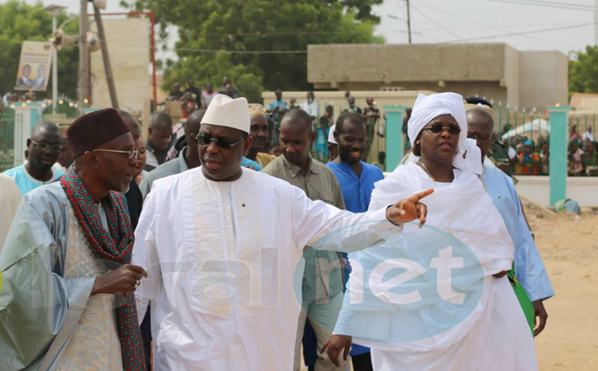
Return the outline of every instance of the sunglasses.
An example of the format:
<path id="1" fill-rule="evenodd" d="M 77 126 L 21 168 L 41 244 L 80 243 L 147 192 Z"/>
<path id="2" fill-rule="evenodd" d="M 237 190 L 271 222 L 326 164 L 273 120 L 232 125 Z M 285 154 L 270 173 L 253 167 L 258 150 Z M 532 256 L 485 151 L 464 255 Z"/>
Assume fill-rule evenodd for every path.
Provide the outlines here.
<path id="1" fill-rule="evenodd" d="M 485 135 L 481 135 L 477 133 L 469 131 L 467 137 L 470 139 L 485 141 L 490 139 L 492 136 L 492 134 Z"/>
<path id="2" fill-rule="evenodd" d="M 61 145 L 48 145 L 50 144 L 36 142 L 35 140 L 31 140 L 31 141 L 35 146 L 37 148 L 41 151 L 46 151 L 44 150 L 49 149 L 54 152 L 59 152 L 62 150 L 63 146 Z"/>
<path id="3" fill-rule="evenodd" d="M 95 149 L 91 151 L 94 152 L 106 152 L 117 153 L 126 154 L 128 155 L 128 159 L 130 160 L 134 158 L 138 158 L 139 154 L 139 150 L 135 149 L 127 151 L 121 150 L 100 149 Z"/>
<path id="4" fill-rule="evenodd" d="M 433 134 L 439 134 L 446 130 L 450 133 L 448 134 L 456 135 L 460 134 L 461 130 L 461 128 L 456 124 L 450 124 L 447 126 L 443 126 L 443 124 L 439 122 L 437 122 L 423 128 L 423 129 L 428 131 Z"/>
<path id="5" fill-rule="evenodd" d="M 234 142 L 229 141 L 221 138 L 215 138 L 208 134 L 197 134 L 196 138 L 200 146 L 201 145 L 206 146 L 213 142 L 221 149 L 229 149 L 239 144 L 245 140 L 249 136 L 247 135 L 243 136 L 242 138 Z"/>

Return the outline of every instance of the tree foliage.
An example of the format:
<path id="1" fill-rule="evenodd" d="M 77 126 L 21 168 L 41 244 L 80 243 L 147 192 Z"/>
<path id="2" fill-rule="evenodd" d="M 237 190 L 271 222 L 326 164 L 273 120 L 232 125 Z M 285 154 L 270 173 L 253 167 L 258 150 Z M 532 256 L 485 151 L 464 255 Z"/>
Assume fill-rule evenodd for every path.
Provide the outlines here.
<path id="1" fill-rule="evenodd" d="M 52 34 L 52 18 L 48 13 L 42 10 L 43 6 L 39 3 L 33 6 L 17 0 L 12 0 L 0 5 L 0 46 L 0 94 L 11 91 L 15 86 L 22 43 L 24 41 L 47 41 Z M 59 93 L 71 97 L 76 97 L 76 91 L 78 64 L 78 51 L 76 47 L 71 47 L 61 50 L 58 54 L 58 69 Z M 70 34 L 77 33 L 77 23 L 72 23 L 64 30 Z M 71 16 L 63 12 L 57 19 L 58 25 Z"/>
<path id="2" fill-rule="evenodd" d="M 303 90 L 309 88 L 307 81 L 307 45 L 312 44 L 380 42 L 384 40 L 373 36 L 374 25 L 380 20 L 371 13 L 371 7 L 382 2 L 381 0 L 301 0 L 295 1 L 235 0 L 134 0 L 129 5 L 136 10 L 151 10 L 155 12 L 162 36 L 169 25 L 178 26 L 180 39 L 175 48 L 179 60 L 165 62 L 165 88 L 174 82 L 193 78 L 201 84 L 211 80 L 217 88 L 223 76 L 230 75 L 241 94 L 254 101 L 261 101 L 261 89 Z"/>
<path id="3" fill-rule="evenodd" d="M 585 52 L 577 52 L 570 55 L 569 66 L 569 90 L 570 94 L 575 92 L 586 93 L 598 93 L 598 46 L 587 46 Z"/>

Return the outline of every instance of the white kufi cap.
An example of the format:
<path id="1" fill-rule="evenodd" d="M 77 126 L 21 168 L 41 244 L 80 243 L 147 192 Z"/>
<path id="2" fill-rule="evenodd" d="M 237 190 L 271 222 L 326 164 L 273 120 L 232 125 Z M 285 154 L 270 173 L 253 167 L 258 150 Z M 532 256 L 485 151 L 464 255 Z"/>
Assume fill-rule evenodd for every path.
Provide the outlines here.
<path id="1" fill-rule="evenodd" d="M 250 130 L 250 117 L 248 105 L 246 98 L 240 98 L 234 99 L 222 94 L 218 94 L 211 100 L 206 112 L 201 121 L 201 124 L 205 124 L 228 127 L 240 130 L 248 134 Z"/>

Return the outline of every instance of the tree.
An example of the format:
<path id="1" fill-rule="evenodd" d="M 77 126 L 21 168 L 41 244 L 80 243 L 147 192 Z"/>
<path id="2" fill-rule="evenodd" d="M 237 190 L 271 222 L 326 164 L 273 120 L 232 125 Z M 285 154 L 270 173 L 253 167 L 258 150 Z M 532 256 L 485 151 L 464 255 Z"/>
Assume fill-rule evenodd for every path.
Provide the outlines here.
<path id="1" fill-rule="evenodd" d="M 586 93 L 598 93 L 598 46 L 587 46 L 585 52 L 575 52 L 570 55 L 569 66 L 569 89 L 570 95 L 575 92 Z"/>
<path id="2" fill-rule="evenodd" d="M 154 11 L 163 37 L 167 26 L 176 25 L 179 29 L 180 40 L 176 45 L 177 61 L 166 61 L 164 87 L 169 87 L 175 81 L 184 81 L 191 78 L 203 83 L 211 80 L 217 88 L 223 76 L 230 75 L 240 92 L 253 101 L 261 101 L 261 89 L 304 90 L 310 88 L 307 79 L 307 45 L 312 44 L 380 42 L 384 40 L 373 36 L 374 25 L 379 19 L 371 14 L 371 7 L 382 0 L 300 0 L 296 1 L 234 0 L 133 0 L 130 6 L 137 10 L 149 9 Z"/>
<path id="3" fill-rule="evenodd" d="M 41 3 L 32 6 L 18 0 L 12 0 L 0 5 L 0 28 L 2 32 L 0 36 L 0 93 L 12 91 L 15 85 L 22 44 L 23 41 L 47 41 L 52 33 L 52 18 L 47 12 L 43 11 Z M 76 97 L 76 88 L 78 65 L 78 51 L 76 47 L 71 47 L 60 50 L 58 59 L 59 93 L 71 97 Z M 72 34 L 78 27 L 76 23 L 71 23 L 65 31 Z M 68 14 L 62 13 L 57 19 L 59 24 L 69 18 Z"/>

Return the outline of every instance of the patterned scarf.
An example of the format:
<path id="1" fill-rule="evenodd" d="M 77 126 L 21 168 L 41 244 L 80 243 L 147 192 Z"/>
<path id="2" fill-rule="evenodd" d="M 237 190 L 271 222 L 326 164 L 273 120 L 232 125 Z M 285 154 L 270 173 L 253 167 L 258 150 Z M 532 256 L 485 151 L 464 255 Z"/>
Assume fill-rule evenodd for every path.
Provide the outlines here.
<path id="1" fill-rule="evenodd" d="M 105 210 L 109 226 L 109 233 L 104 230 L 96 203 L 92 199 L 87 189 L 79 177 L 74 167 L 72 165 L 60 180 L 61 184 L 65 191 L 88 241 L 99 257 L 122 264 L 130 263 L 134 239 L 134 235 L 130 224 L 124 197 L 118 193 L 112 191 L 101 202 Z M 136 307 L 133 293 L 121 293 L 120 298 L 120 305 L 116 310 L 123 365 L 123 370 L 146 370 L 142 339 L 138 323 Z"/>

